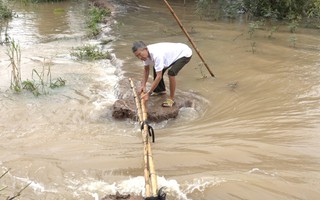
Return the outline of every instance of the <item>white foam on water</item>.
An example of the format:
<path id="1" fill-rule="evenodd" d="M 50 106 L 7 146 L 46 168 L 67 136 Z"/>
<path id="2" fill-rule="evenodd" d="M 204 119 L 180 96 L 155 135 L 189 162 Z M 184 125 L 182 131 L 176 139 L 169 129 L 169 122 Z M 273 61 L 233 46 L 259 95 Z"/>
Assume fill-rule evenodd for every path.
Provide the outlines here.
<path id="1" fill-rule="evenodd" d="M 129 194 L 140 195 L 145 196 L 145 181 L 143 176 L 136 177 L 131 177 L 128 179 L 111 183 L 103 180 L 96 180 L 92 178 L 83 178 L 79 180 L 72 178 L 66 178 L 66 191 L 70 191 L 74 197 L 81 198 L 88 195 L 92 197 L 94 200 L 99 199 L 107 195 L 113 195 L 118 192 L 121 194 Z M 189 182 L 188 181 L 182 184 L 180 184 L 177 180 L 173 179 L 166 179 L 165 177 L 161 177 L 157 176 L 158 184 L 158 189 L 163 187 L 163 191 L 169 196 L 181 200 L 194 200 L 189 198 L 188 199 L 188 195 L 197 192 L 203 193 L 206 189 L 220 184 L 226 182 L 226 180 L 222 178 L 212 177 L 203 177 L 194 179 Z M 61 192 L 56 189 L 52 188 L 48 189 L 49 186 L 45 186 L 44 184 L 34 181 L 30 180 L 30 178 L 27 178 L 12 176 L 15 179 L 26 184 L 32 183 L 28 186 L 36 192 L 47 193 L 57 193 Z"/>
<path id="2" fill-rule="evenodd" d="M 137 176 L 139 177 L 134 177 L 118 182 L 109 183 L 104 181 L 96 180 L 88 180 L 83 184 L 79 187 L 69 186 L 69 188 L 77 189 L 75 190 L 73 195 L 78 196 L 82 193 L 89 194 L 95 198 L 97 197 L 98 193 L 104 196 L 109 194 L 110 195 L 115 194 L 118 192 L 121 194 L 129 194 L 140 195 L 145 196 L 145 181 L 143 176 Z M 188 200 L 187 196 L 183 192 L 180 188 L 179 183 L 175 180 L 168 180 L 163 177 L 158 177 L 158 188 L 165 187 L 165 192 L 169 192 L 175 196 L 178 196 L 182 200 Z M 70 184 L 74 181 L 69 181 Z"/>
<path id="3" fill-rule="evenodd" d="M 253 174 L 261 174 L 265 175 L 272 176 L 272 177 L 277 176 L 277 173 L 271 173 L 264 170 L 262 170 L 258 168 L 254 168 L 252 169 L 248 172 L 246 173 Z"/>
<path id="4" fill-rule="evenodd" d="M 48 189 L 42 184 L 38 182 L 30 180 L 29 178 L 25 178 L 14 176 L 12 176 L 13 178 L 22 182 L 26 183 L 26 185 L 30 183 L 30 186 L 29 184 L 28 188 L 32 188 L 34 191 L 43 193 L 44 192 L 56 193 L 59 192 L 55 189 Z"/>
<path id="5" fill-rule="evenodd" d="M 145 196 L 145 181 L 143 176 L 139 176 L 137 177 L 133 177 L 122 181 L 110 183 L 104 181 L 98 180 L 88 180 L 79 187 L 69 186 L 69 188 L 77 189 L 74 192 L 74 196 L 79 196 L 82 192 L 91 195 L 94 199 L 101 198 L 106 195 L 113 195 L 118 192 L 121 194 L 129 194 L 140 195 Z M 208 188 L 227 181 L 221 178 L 209 177 L 204 177 L 192 180 L 190 183 L 185 183 L 182 185 L 179 184 L 177 180 L 171 179 L 167 179 L 164 177 L 158 177 L 158 189 L 164 187 L 163 190 L 168 196 L 173 196 L 180 200 L 193 200 L 189 198 L 188 199 L 187 195 L 197 191 L 202 193 Z M 72 181 L 68 182 L 72 184 Z"/>
<path id="6" fill-rule="evenodd" d="M 179 116 L 178 114 L 177 120 L 187 121 L 194 120 L 198 118 L 199 118 L 200 114 L 199 113 L 196 109 L 189 107 L 182 107 L 179 111 Z"/>
<path id="7" fill-rule="evenodd" d="M 208 188 L 214 186 L 219 185 L 222 183 L 226 182 L 226 180 L 221 178 L 213 177 L 202 177 L 200 178 L 194 179 L 191 183 L 187 183 L 187 186 L 185 190 L 184 189 L 184 193 L 190 194 L 196 191 L 203 192 Z"/>
<path id="8" fill-rule="evenodd" d="M 105 109 L 105 105 L 111 105 L 117 100 L 117 96 L 115 90 L 116 86 L 121 78 L 122 78 L 122 74 L 120 74 L 117 70 L 117 68 L 122 66 L 122 61 L 116 58 L 115 54 L 111 54 L 112 58 L 111 60 L 104 60 L 100 62 L 99 61 L 100 70 L 99 70 L 102 75 L 98 78 L 95 80 L 99 81 L 102 88 L 99 92 L 100 98 L 93 102 L 94 105 L 97 110 Z"/>

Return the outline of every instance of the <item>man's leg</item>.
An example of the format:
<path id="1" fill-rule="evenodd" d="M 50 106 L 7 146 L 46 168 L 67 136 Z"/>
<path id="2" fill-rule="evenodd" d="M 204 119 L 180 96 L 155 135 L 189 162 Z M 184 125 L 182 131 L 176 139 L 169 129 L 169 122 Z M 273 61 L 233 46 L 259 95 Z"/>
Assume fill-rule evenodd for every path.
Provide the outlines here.
<path id="1" fill-rule="evenodd" d="M 162 78 L 159 83 L 157 87 L 155 88 L 153 92 L 158 93 L 164 92 L 166 91 L 165 84 L 163 79 L 163 75 L 165 71 L 164 69 L 162 72 Z M 153 70 L 154 80 L 156 77 L 156 72 L 153 66 Z"/>
<path id="2" fill-rule="evenodd" d="M 179 59 L 170 66 L 171 67 L 168 72 L 170 87 L 170 99 L 173 100 L 174 100 L 176 86 L 176 82 L 175 77 L 182 68 L 190 61 L 191 57 L 183 57 Z"/>
<path id="3" fill-rule="evenodd" d="M 174 96 L 175 92 L 176 84 L 175 76 L 170 76 L 169 74 L 169 78 L 170 90 L 170 99 L 173 100 L 174 100 Z"/>

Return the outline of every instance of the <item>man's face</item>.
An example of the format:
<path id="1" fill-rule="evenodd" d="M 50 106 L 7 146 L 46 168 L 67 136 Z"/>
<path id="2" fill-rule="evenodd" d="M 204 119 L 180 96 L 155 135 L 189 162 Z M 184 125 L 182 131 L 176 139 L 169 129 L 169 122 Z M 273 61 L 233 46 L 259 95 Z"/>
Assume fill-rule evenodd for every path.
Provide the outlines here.
<path id="1" fill-rule="evenodd" d="M 136 51 L 134 53 L 136 57 L 143 61 L 147 60 L 149 55 L 148 54 L 147 48 L 143 48 L 139 49 Z"/>

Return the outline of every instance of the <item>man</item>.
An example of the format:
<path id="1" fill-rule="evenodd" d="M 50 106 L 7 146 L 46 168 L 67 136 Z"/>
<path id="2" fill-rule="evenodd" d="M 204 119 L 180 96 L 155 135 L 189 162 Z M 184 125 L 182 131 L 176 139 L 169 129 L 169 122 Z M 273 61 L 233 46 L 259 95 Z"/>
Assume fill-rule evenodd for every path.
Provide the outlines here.
<path id="1" fill-rule="evenodd" d="M 166 92 L 165 84 L 163 78 L 164 73 L 168 69 L 169 82 L 170 94 L 169 98 L 164 102 L 162 104 L 163 107 L 172 107 L 174 104 L 174 97 L 175 93 L 176 83 L 175 77 L 178 73 L 190 60 L 192 55 L 192 51 L 186 44 L 178 43 L 172 43 L 166 42 L 151 44 L 146 46 L 142 41 L 133 43 L 132 51 L 136 57 L 143 61 L 144 65 L 144 73 L 143 78 L 141 83 L 140 94 L 142 91 L 146 92 L 142 97 L 140 97 L 147 101 L 150 95 L 158 95 L 165 94 Z M 150 89 L 147 93 L 146 90 L 146 84 L 148 80 L 151 65 L 153 65 L 154 80 L 151 85 Z"/>

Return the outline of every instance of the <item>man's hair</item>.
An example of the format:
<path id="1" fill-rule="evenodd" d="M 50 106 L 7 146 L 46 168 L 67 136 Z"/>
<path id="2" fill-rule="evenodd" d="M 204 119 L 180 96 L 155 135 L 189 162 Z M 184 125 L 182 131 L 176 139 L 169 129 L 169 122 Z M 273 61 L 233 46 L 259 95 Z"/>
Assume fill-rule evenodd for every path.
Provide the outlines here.
<path id="1" fill-rule="evenodd" d="M 133 53 L 137 51 L 138 49 L 142 49 L 147 47 L 146 46 L 144 42 L 142 41 L 137 41 L 139 42 L 134 42 L 132 47 L 132 51 Z"/>

